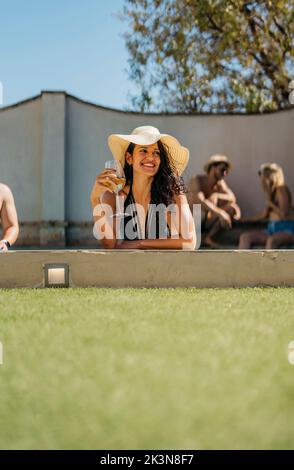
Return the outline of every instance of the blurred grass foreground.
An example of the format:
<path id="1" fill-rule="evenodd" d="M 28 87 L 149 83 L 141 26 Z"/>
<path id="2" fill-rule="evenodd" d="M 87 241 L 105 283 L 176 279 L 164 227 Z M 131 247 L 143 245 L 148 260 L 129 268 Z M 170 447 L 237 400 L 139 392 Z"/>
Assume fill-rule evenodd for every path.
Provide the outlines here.
<path id="1" fill-rule="evenodd" d="M 294 435 L 294 367 L 288 361 L 288 344 L 294 337 L 294 289 L 256 289 L 100 289 L 0 290 L 0 340 L 3 346 L 3 363 L 0 367 L 0 448 L 5 449 L 147 449 L 293 449 Z"/>

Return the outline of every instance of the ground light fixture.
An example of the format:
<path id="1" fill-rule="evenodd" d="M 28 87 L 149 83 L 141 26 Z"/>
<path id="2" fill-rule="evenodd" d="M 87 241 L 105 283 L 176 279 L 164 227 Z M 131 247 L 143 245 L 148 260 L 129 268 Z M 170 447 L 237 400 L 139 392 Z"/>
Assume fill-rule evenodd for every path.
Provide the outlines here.
<path id="1" fill-rule="evenodd" d="M 44 283 L 45 287 L 69 287 L 69 265 L 64 263 L 56 263 L 52 264 L 44 264 Z"/>

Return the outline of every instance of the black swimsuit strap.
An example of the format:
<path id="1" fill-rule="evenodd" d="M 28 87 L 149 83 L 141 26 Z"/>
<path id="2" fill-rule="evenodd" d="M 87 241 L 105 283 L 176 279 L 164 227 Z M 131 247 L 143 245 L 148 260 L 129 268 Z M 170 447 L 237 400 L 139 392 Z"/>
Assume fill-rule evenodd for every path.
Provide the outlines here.
<path id="1" fill-rule="evenodd" d="M 124 205 L 125 209 L 131 202 L 131 204 L 135 202 L 132 191 L 132 182 L 130 185 L 130 189 L 128 194 L 125 200 Z"/>
<path id="2" fill-rule="evenodd" d="M 129 205 L 134 205 L 135 207 L 136 202 L 133 195 L 132 188 L 132 183 L 131 183 L 129 192 L 125 200 L 124 206 L 124 210 L 125 212 Z M 148 238 L 148 223 L 149 207 L 148 209 L 145 221 L 145 237 Z M 133 218 L 135 222 L 137 229 L 141 226 L 140 225 L 137 215 L 137 212 L 133 213 Z"/>
<path id="3" fill-rule="evenodd" d="M 156 238 L 160 238 L 159 232 L 161 234 L 162 226 L 160 229 L 159 215 L 156 211 L 154 212 L 152 201 L 150 201 L 151 206 L 149 205 L 145 220 L 145 236 L 139 220 L 138 215 L 136 209 L 136 202 L 133 195 L 132 189 L 132 185 L 131 183 L 129 192 L 125 200 L 124 207 L 125 216 L 124 219 L 124 231 L 127 225 L 131 220 L 133 226 L 134 232 L 137 232 L 138 236 L 146 237 L 144 238 L 148 239 L 150 235 L 152 237 L 154 236 L 152 235 L 154 227 L 156 227 Z M 170 237 L 170 229 L 167 224 L 165 229 L 167 232 L 167 236 Z M 125 239 L 128 239 L 125 233 Z M 129 210 L 128 209 L 129 206 L 131 206 Z"/>

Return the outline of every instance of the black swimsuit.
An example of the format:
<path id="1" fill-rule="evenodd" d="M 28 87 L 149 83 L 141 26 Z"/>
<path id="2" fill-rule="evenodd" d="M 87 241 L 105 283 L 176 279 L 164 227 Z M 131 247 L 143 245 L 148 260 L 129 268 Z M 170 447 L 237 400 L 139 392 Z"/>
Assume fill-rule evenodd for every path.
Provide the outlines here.
<path id="1" fill-rule="evenodd" d="M 154 239 L 166 238 L 170 237 L 170 230 L 166 221 L 166 216 L 160 218 L 160 211 L 158 210 L 158 206 L 151 201 L 149 205 L 145 221 L 144 233 L 143 231 L 138 218 L 136 203 L 132 191 L 132 185 L 124 203 L 124 218 L 123 222 L 124 234 L 124 240 Z"/>

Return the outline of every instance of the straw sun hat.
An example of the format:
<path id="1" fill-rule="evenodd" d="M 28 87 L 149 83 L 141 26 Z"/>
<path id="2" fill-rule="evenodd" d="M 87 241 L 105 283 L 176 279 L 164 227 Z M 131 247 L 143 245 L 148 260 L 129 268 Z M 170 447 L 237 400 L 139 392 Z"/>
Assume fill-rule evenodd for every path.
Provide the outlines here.
<path id="1" fill-rule="evenodd" d="M 203 166 L 205 172 L 208 173 L 210 167 L 213 165 L 221 163 L 225 163 L 228 167 L 229 172 L 232 168 L 232 166 L 230 162 L 226 156 L 217 154 L 210 157 L 208 161 L 205 163 L 204 168 Z"/>
<path id="2" fill-rule="evenodd" d="M 130 143 L 144 146 L 154 144 L 160 140 L 167 147 L 172 165 L 177 171 L 178 175 L 181 175 L 187 166 L 189 159 L 189 150 L 186 148 L 181 146 L 177 139 L 167 134 L 161 134 L 158 129 L 152 126 L 142 126 L 134 129 L 130 135 L 114 134 L 110 135 L 108 139 L 108 143 L 111 151 L 115 159 L 119 161 L 124 167 L 125 159 L 125 153 Z"/>

